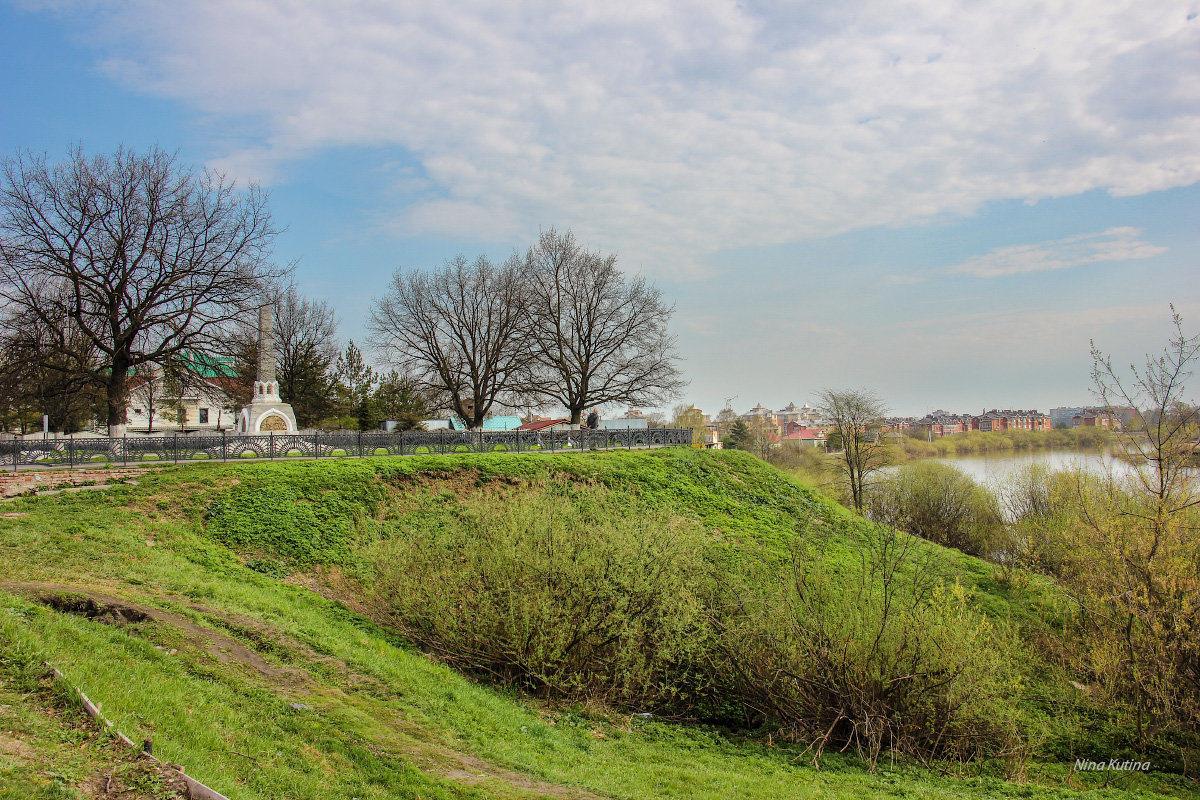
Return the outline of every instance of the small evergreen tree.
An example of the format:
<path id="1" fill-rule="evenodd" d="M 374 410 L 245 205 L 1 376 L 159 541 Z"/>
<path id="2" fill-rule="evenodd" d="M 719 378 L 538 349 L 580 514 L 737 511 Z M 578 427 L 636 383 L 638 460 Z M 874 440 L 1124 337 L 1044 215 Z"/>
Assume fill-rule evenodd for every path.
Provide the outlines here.
<path id="1" fill-rule="evenodd" d="M 400 430 L 416 429 L 429 414 L 428 401 L 419 391 L 412 380 L 393 369 L 389 374 L 382 378 L 373 394 L 381 419 L 397 421 Z"/>
<path id="2" fill-rule="evenodd" d="M 378 429 L 384 419 L 380 411 L 379 404 L 375 397 L 371 396 L 367 396 L 362 398 L 358 406 L 356 415 L 359 429 L 361 431 L 372 431 Z"/>
<path id="3" fill-rule="evenodd" d="M 343 354 L 338 357 L 335 367 L 337 383 L 336 389 L 339 400 L 340 412 L 346 415 L 357 415 L 366 399 L 370 397 L 378 380 L 378 376 L 372 367 L 366 363 L 361 351 L 351 340 Z"/>
<path id="4" fill-rule="evenodd" d="M 728 449 L 738 449 L 750 451 L 752 445 L 753 433 L 745 421 L 739 418 L 733 424 L 730 430 L 729 436 L 723 440 L 723 446 Z"/>

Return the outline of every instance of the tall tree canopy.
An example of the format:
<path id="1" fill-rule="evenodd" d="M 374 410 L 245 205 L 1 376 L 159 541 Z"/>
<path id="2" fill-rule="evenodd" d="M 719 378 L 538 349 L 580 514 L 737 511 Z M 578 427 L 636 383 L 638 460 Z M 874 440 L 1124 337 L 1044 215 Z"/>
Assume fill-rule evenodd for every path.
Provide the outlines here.
<path id="1" fill-rule="evenodd" d="M 668 328 L 673 309 L 664 300 L 660 291 L 640 277 L 626 277 L 617 266 L 616 256 L 587 250 L 579 245 L 570 231 L 562 233 L 552 229 L 543 232 L 526 255 L 525 297 L 533 366 L 529 387 L 537 398 L 562 404 L 569 411 L 572 424 L 578 424 L 586 408 L 616 402 L 638 405 L 658 405 L 677 394 L 685 384 L 679 372 L 675 341 Z"/>
<path id="2" fill-rule="evenodd" d="M 374 303 L 370 323 L 373 342 L 423 387 L 446 399 L 445 404 L 472 428 L 478 427 L 501 396 L 520 389 L 530 355 L 525 339 L 528 332 L 525 312 L 521 260 L 515 257 L 497 265 L 482 255 L 472 262 L 461 255 L 430 271 L 397 271 L 385 296 Z"/>
<path id="3" fill-rule="evenodd" d="M 4 301 L 5 324 L 17 328 L 43 326 L 48 332 L 44 344 L 48 353 L 70 361 L 76 334 L 96 353 L 91 372 L 107 393 L 107 422 L 112 433 L 119 433 L 125 421 L 128 374 L 140 365 L 163 364 L 186 352 L 210 355 L 217 353 L 231 323 L 257 304 L 264 280 L 278 278 L 282 271 L 270 262 L 275 234 L 264 193 L 253 187 L 242 193 L 220 174 L 183 167 L 172 155 L 156 148 L 141 154 L 122 148 L 113 154 L 90 157 L 77 147 L 65 161 L 51 166 L 45 156 L 25 154 L 6 160 L 0 182 L 0 296 Z"/>

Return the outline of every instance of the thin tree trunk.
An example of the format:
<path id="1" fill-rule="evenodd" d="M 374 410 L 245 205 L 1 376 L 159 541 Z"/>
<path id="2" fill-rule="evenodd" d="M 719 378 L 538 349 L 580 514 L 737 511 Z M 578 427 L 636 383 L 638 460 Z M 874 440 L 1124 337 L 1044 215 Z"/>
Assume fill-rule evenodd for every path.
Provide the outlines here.
<path id="1" fill-rule="evenodd" d="M 110 436 L 120 436 L 124 434 L 126 421 L 126 404 L 128 361 L 124 358 L 118 356 L 113 359 L 111 371 L 107 383 L 107 424 Z"/>

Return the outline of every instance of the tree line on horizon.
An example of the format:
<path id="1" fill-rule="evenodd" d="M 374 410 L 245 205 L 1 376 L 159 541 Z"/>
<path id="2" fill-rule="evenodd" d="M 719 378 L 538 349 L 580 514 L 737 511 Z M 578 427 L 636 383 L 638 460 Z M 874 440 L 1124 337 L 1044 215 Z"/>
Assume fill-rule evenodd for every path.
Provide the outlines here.
<path id="1" fill-rule="evenodd" d="M 589 408 L 615 403 L 658 404 L 676 395 L 685 384 L 669 323 L 674 310 L 653 284 L 619 270 L 616 256 L 583 248 L 570 231 L 544 230 L 533 245 L 501 262 L 459 255 L 431 269 L 399 269 L 372 307 L 368 323 L 370 341 L 392 367 L 385 373 L 370 365 L 354 342 L 339 347 L 335 312 L 326 302 L 305 298 L 289 283 L 290 269 L 273 261 L 276 228 L 264 192 L 254 185 L 242 191 L 219 173 L 187 167 L 158 147 L 141 154 L 123 147 L 110 155 L 89 155 L 78 145 L 59 163 L 25 152 L 4 160 L 0 181 L 0 425 L 25 429 L 48 413 L 56 430 L 80 429 L 89 419 L 103 419 L 112 431 L 125 424 L 132 389 L 158 375 L 164 401 L 215 375 L 235 405 L 248 402 L 257 360 L 256 309 L 266 301 L 274 308 L 277 379 L 301 426 L 375 427 L 385 417 L 412 428 L 426 415 L 449 412 L 476 428 L 494 409 L 562 408 L 576 424 Z"/>

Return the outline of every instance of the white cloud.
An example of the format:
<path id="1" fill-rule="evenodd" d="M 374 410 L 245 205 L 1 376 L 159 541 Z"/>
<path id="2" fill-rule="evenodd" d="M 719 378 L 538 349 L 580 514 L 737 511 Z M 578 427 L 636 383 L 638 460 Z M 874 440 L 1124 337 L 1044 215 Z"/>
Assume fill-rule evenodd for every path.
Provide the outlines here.
<path id="1" fill-rule="evenodd" d="M 521 241 L 542 225 L 572 226 L 581 236 L 658 272 L 688 272 L 707 254 L 723 248 L 794 241 L 878 225 L 905 225 L 946 213 L 970 213 L 989 199 L 1061 197 L 1099 188 L 1132 195 L 1200 181 L 1200 20 L 1188 20 L 1189 6 L 1133 0 L 1081 0 L 1050 5 L 1034 0 L 995 5 L 960 0 L 797 4 L 625 2 L 380 2 L 369 0 L 221 0 L 184 4 L 128 0 L 118 5 L 96 4 L 98 41 L 112 75 L 139 89 L 179 100 L 222 121 L 250 147 L 220 154 L 216 162 L 243 175 L 281 176 L 291 161 L 344 145 L 395 146 L 419 158 L 431 187 L 424 199 L 394 214 L 394 228 L 404 233 L 461 234 L 471 230 Z"/>
<path id="2" fill-rule="evenodd" d="M 1104 352 L 1121 351 L 1121 360 L 1161 346 L 1165 323 L 1169 321 L 1169 307 L 1165 302 L 1115 304 L 1084 308 L 1066 308 L 1060 305 L 959 313 L 882 325 L 872 332 L 884 345 L 885 360 L 901 364 L 911 361 L 915 364 L 932 353 L 969 353 L 969 358 L 960 359 L 1020 371 L 1024 366 L 1040 365 L 1085 370 L 1088 362 L 1089 341 L 1094 339 Z M 1175 306 L 1187 319 L 1195 319 L 1200 312 L 1200 303 L 1188 301 Z M 943 374 L 938 377 L 953 382 L 954 378 Z M 1071 357 L 1063 360 L 1064 351 L 1068 351 Z"/>
<path id="3" fill-rule="evenodd" d="M 1078 235 L 1055 241 L 998 248 L 985 255 L 973 257 L 952 268 L 948 272 L 965 274 L 986 278 L 1070 268 L 1098 262 L 1146 259 L 1165 252 L 1167 248 L 1138 240 L 1141 231 L 1128 227 L 1119 227 L 1100 233 Z"/>

